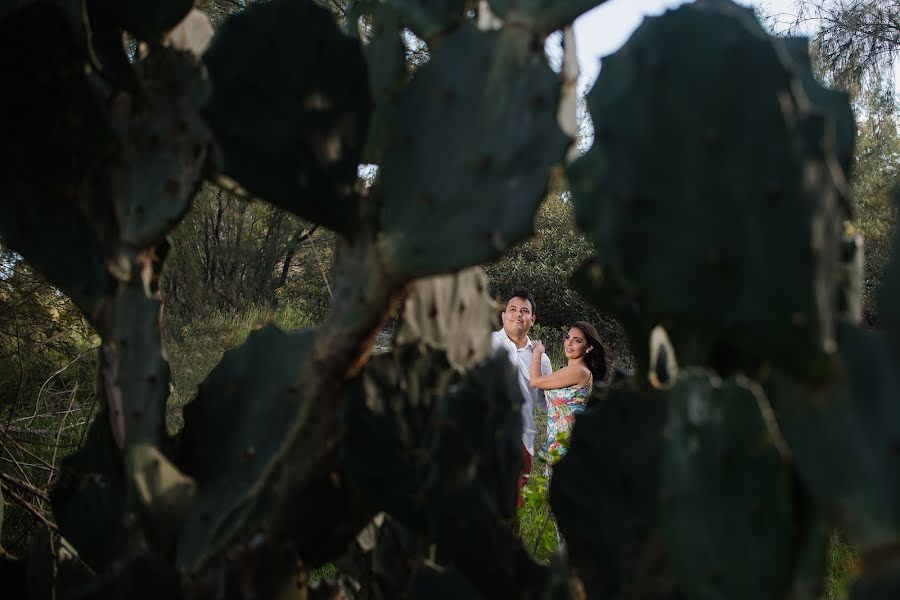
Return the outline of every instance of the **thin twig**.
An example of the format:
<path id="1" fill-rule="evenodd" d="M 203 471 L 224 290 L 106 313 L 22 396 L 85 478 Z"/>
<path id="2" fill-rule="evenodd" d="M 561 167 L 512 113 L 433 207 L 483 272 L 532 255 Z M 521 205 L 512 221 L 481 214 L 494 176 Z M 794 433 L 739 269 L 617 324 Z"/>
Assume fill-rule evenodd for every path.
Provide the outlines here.
<path id="1" fill-rule="evenodd" d="M 53 447 L 53 451 L 50 463 L 51 467 L 55 468 L 56 460 L 61 436 L 66 418 L 73 405 L 78 389 L 78 384 L 76 383 L 71 395 L 70 401 L 67 410 L 67 414 L 65 414 L 61 420 L 59 428 L 56 435 L 56 441 Z M 47 484 L 48 487 L 53 476 L 53 472 L 52 470 L 48 476 Z"/>
<path id="2" fill-rule="evenodd" d="M 35 517 L 50 530 L 55 533 L 59 532 L 57 525 L 49 520 L 44 514 L 21 496 L 7 486 L 3 486 L 5 489 L 4 494 L 21 506 Z"/>
<path id="3" fill-rule="evenodd" d="M 48 470 L 50 467 L 35 463 L 27 463 L 14 460 L 6 457 L 0 456 L 0 461 L 2 461 L 26 467 L 33 468 Z"/>
<path id="4" fill-rule="evenodd" d="M 48 462 L 38 455 L 34 453 L 22 445 L 14 438 L 9 438 L 15 447 L 21 452 L 36 460 L 47 468 L 52 470 L 54 469 Z"/>
<path id="5" fill-rule="evenodd" d="M 36 417 L 42 418 L 46 418 L 62 416 L 68 412 L 78 412 L 82 409 L 78 408 L 71 411 L 63 411 L 47 413 L 41 414 Z M 13 420 L 14 423 L 18 423 L 24 421 L 28 421 L 32 419 L 31 415 Z M 28 429 L 26 425 L 25 429 Z"/>
<path id="6" fill-rule="evenodd" d="M 35 417 L 36 418 L 39 410 L 41 395 L 46 385 L 55 377 L 63 372 L 80 359 L 90 352 L 97 349 L 100 346 L 91 346 L 77 356 L 67 364 L 50 375 L 40 387 L 38 393 L 35 403 L 35 408 L 34 413 L 28 423 L 29 426 Z"/>
<path id="7" fill-rule="evenodd" d="M 97 402 L 98 393 L 95 392 L 93 396 L 92 402 L 86 419 L 84 423 L 84 428 L 82 429 L 80 438 L 77 445 L 80 449 L 82 445 L 86 436 L 87 431 L 91 424 L 92 418 Z"/>
<path id="8" fill-rule="evenodd" d="M 49 502 L 50 501 L 49 497 L 45 491 L 18 479 L 4 472 L 0 471 L 0 478 L 17 487 L 41 499 Z"/>
<path id="9" fill-rule="evenodd" d="M 329 284 L 329 282 L 324 269 L 321 262 L 315 245 L 311 235 L 308 240 L 313 250 L 314 255 L 319 268 L 323 278 L 327 290 L 330 298 L 333 300 L 333 294 Z"/>
<path id="10" fill-rule="evenodd" d="M 7 460 L 15 465 L 20 473 L 24 479 L 30 483 L 28 476 L 20 462 L 16 458 L 7 446 L 3 441 L 2 437 L 0 437 L 0 448 L 8 454 L 12 459 L 6 459 L 1 456 L 0 455 L 0 459 Z M 7 435 L 7 439 L 8 439 L 15 444 L 15 440 Z"/>

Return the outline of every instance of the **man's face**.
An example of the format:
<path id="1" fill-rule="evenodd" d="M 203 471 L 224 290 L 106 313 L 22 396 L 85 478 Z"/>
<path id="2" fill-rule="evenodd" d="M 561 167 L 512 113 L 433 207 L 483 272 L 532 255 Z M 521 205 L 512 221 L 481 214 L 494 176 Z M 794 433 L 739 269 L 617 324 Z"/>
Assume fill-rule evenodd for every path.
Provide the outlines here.
<path id="1" fill-rule="evenodd" d="M 526 299 L 516 297 L 512 297 L 508 302 L 504 311 L 501 316 L 504 330 L 509 337 L 519 337 L 527 334 L 535 321 L 535 317 L 533 313 L 531 303 Z"/>

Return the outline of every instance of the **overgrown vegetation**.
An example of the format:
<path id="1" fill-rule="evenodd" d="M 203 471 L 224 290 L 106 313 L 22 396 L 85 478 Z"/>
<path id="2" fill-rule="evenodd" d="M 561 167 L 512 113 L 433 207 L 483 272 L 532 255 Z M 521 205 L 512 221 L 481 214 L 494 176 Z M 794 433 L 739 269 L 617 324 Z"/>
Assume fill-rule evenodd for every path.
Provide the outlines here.
<path id="1" fill-rule="evenodd" d="M 51 286 L 17 255 L 0 245 L 0 484 L 6 503 L 0 547 L 17 556 L 27 551 L 31 533 L 54 523 L 46 493 L 62 458 L 81 444 L 95 404 L 95 365 L 99 340 L 80 312 L 67 297 Z"/>

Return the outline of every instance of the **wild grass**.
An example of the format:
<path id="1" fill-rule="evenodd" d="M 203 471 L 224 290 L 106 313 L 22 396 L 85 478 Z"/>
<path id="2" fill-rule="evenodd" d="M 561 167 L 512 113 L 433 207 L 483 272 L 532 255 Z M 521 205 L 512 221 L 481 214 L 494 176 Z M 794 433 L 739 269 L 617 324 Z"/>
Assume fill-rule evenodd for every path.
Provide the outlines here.
<path id="1" fill-rule="evenodd" d="M 827 600 L 846 600 L 849 596 L 850 585 L 860 571 L 859 558 L 854 548 L 847 540 L 845 534 L 835 529 L 830 537 L 826 551 L 826 570 L 823 582 L 823 597 Z"/>

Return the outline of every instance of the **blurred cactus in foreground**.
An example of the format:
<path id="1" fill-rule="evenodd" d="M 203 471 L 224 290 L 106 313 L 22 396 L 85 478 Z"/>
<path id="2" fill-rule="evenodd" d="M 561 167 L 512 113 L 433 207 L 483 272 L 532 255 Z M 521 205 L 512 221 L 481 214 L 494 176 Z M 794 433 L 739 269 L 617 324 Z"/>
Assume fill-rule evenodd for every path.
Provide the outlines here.
<path id="1" fill-rule="evenodd" d="M 545 38 L 604 0 L 455 2 L 358 0 L 350 9 L 346 32 L 313 0 L 270 0 L 230 17 L 210 42 L 202 16 L 185 1 L 38 0 L 0 4 L 0 69 L 8 86 L 0 101 L 0 236 L 78 305 L 103 338 L 97 368 L 100 409 L 81 448 L 65 460 L 51 498 L 63 543 L 36 542 L 31 557 L 2 557 L 4 573 L 21 573 L 33 597 L 88 598 L 480 598 L 818 598 L 827 538 L 838 525 L 861 551 L 864 568 L 853 598 L 884 598 L 900 595 L 898 420 L 897 268 L 886 288 L 884 333 L 862 331 L 858 326 L 862 243 L 844 236 L 846 185 L 855 128 L 847 97 L 815 83 L 804 39 L 770 38 L 749 11 L 726 0 L 701 0 L 645 21 L 621 50 L 609 58 L 587 101 L 596 134 L 591 150 L 568 166 L 575 96 L 543 55 Z M 572 287 L 624 324 L 637 362 L 636 373 L 595 391 L 552 478 L 550 500 L 567 550 L 547 566 L 532 561 L 515 532 L 516 481 L 521 465 L 519 401 L 514 373 L 505 358 L 491 355 L 488 339 L 496 315 L 480 265 L 531 235 L 536 207 L 564 166 L 579 223 L 596 252 L 573 276 Z M 173 436 L 164 427 L 170 373 L 159 331 L 161 305 L 157 284 L 173 229 L 205 179 L 251 201 L 265 201 L 339 233 L 334 304 L 321 326 L 291 333 L 265 326 L 221 359 L 184 410 L 184 429 Z M 402 313 L 391 352 L 372 356 L 372 339 L 402 300 Z M 427 43 L 429 60 L 413 70 L 405 63 L 407 27 Z M 309 569 L 330 560 L 342 567 L 342 582 L 306 583 Z M 380 166 L 374 185 L 362 186 L 356 168 L 366 161 Z"/>

